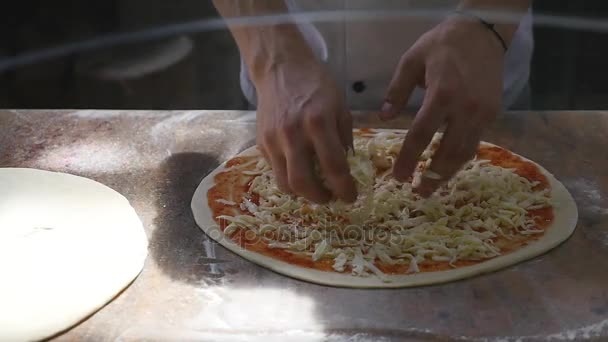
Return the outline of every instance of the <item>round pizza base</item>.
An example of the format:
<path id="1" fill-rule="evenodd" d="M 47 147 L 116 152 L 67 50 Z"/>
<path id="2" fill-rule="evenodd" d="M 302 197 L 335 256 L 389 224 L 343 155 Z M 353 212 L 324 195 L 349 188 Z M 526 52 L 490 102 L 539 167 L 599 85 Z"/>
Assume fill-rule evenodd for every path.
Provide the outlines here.
<path id="1" fill-rule="evenodd" d="M 566 188 L 550 173 L 541 166 L 523 157 L 513 153 L 521 158 L 534 164 L 547 178 L 551 187 L 551 196 L 554 207 L 554 219 L 542 238 L 518 250 L 477 264 L 444 271 L 426 272 L 403 275 L 386 275 L 390 282 L 385 282 L 375 276 L 364 277 L 354 276 L 347 273 L 328 272 L 293 265 L 274 258 L 253 252 L 241 247 L 229 238 L 225 237 L 215 221 L 207 199 L 207 191 L 214 186 L 214 177 L 226 169 L 225 162 L 204 178 L 196 190 L 191 204 L 196 223 L 209 236 L 226 248 L 248 260 L 279 273 L 302 280 L 323 285 L 357 288 L 393 288 L 410 287 L 442 283 L 459 280 L 501 269 L 540 255 L 556 247 L 572 234 L 578 221 L 578 212 L 575 202 Z M 253 146 L 241 152 L 238 156 L 257 155 L 257 148 Z M 374 132 L 390 131 L 403 133 L 407 131 L 398 130 L 374 129 Z M 481 142 L 487 146 L 496 146 L 489 143 Z"/>
<path id="2" fill-rule="evenodd" d="M 147 255 L 147 239 L 140 220 L 126 198 L 108 187 L 89 179 L 66 174 L 38 170 L 5 168 L 0 171 L 0 279 L 0 341 L 25 341 L 40 340 L 64 331 L 90 315 L 111 300 L 140 273 Z"/>

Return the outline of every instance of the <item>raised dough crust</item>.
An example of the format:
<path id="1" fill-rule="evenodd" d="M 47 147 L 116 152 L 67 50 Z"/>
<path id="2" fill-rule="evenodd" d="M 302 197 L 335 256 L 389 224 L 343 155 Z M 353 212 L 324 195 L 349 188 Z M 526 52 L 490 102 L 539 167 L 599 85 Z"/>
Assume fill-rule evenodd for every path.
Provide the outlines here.
<path id="1" fill-rule="evenodd" d="M 27 341 L 44 339 L 67 329 L 81 321 L 111 300 L 140 273 L 147 255 L 147 239 L 140 220 L 126 198 L 110 188 L 92 180 L 72 175 L 31 169 L 8 169 L 0 169 L 0 251 L 0 341 Z"/>
<path id="2" fill-rule="evenodd" d="M 554 207 L 554 220 L 542 238 L 516 251 L 470 266 L 461 267 L 451 270 L 432 272 L 427 272 L 405 275 L 386 275 L 390 282 L 384 282 L 376 277 L 361 277 L 333 272 L 328 272 L 296 266 L 273 258 L 250 251 L 239 246 L 228 238 L 214 239 L 223 235 L 214 219 L 207 200 L 207 192 L 214 184 L 215 175 L 225 170 L 225 162 L 202 180 L 193 197 L 191 205 L 196 222 L 203 231 L 223 246 L 246 259 L 279 273 L 295 278 L 319 284 L 342 287 L 363 288 L 392 288 L 409 287 L 443 283 L 468 278 L 473 276 L 498 270 L 537 256 L 546 252 L 557 246 L 568 238 L 574 231 L 578 218 L 578 213 L 576 205 L 572 197 L 565 187 L 550 173 L 541 166 L 525 158 L 520 156 L 524 160 L 534 163 L 548 179 L 551 187 L 551 196 Z M 241 152 L 238 156 L 257 154 L 255 145 Z M 405 132 L 400 130 L 373 129 L 375 132 L 388 131 Z M 496 146 L 490 143 L 481 142 L 488 146 Z"/>

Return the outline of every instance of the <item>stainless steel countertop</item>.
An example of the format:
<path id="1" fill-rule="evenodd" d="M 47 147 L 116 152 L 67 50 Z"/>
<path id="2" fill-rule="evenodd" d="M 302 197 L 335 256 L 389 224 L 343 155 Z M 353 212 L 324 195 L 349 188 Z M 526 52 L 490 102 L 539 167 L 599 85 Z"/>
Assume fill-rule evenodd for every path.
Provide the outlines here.
<path id="1" fill-rule="evenodd" d="M 150 243 L 150 253 L 142 274 L 112 302 L 74 328 L 55 338 L 59 341 L 218 341 L 249 340 L 255 336 L 263 340 L 329 340 L 370 341 L 415 340 L 512 341 L 608 339 L 608 112 L 519 112 L 503 114 L 483 138 L 540 163 L 564 183 L 576 200 L 580 216 L 577 230 L 569 240 L 549 253 L 498 272 L 448 284 L 409 289 L 375 290 L 342 289 L 315 285 L 281 276 L 240 258 L 208 239 L 195 224 L 190 209 L 191 196 L 201 179 L 225 160 L 254 143 L 254 114 L 250 112 L 220 111 L 141 111 L 71 110 L 51 111 L 12 110 L 0 112 L 0 167 L 28 167 L 65 172 L 89 177 L 116 189 L 129 199 L 143 221 Z M 410 118 L 382 124 L 372 113 L 356 115 L 356 125 L 370 127 L 407 127 Z M 226 259 L 226 263 L 209 263 L 209 258 Z"/>

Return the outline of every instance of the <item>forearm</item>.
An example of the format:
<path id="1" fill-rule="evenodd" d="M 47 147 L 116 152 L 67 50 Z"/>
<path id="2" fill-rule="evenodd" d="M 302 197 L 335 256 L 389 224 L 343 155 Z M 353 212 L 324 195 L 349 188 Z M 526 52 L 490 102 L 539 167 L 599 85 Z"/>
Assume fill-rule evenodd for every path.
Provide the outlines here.
<path id="1" fill-rule="evenodd" d="M 523 17 L 527 12 L 531 4 L 532 0 L 462 0 L 460 3 L 459 9 L 466 11 L 476 11 L 501 12 L 507 13 L 517 20 L 509 22 L 497 22 L 495 28 L 498 31 L 509 46 L 520 22 L 516 19 Z M 489 21 L 495 22 L 493 19 Z"/>
<path id="2" fill-rule="evenodd" d="M 289 23 L 274 24 L 270 23 L 245 25 L 241 24 L 235 25 L 229 23 L 228 25 L 242 56 L 250 71 L 250 76 L 254 81 L 281 65 L 303 59 L 314 59 L 314 55 L 295 24 Z M 214 0 L 213 2 L 219 13 L 226 19 L 240 17 L 253 17 L 287 13 L 287 8 L 283 0 Z"/>

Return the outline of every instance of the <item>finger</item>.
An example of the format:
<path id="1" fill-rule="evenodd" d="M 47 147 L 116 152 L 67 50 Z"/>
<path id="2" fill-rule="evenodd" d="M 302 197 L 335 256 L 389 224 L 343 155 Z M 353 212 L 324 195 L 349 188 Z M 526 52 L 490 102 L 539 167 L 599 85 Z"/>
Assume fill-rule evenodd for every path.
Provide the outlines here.
<path id="1" fill-rule="evenodd" d="M 431 164 L 428 169 L 440 176 L 440 178 L 423 176 L 420 184 L 414 191 L 424 197 L 428 197 L 440 187 L 444 183 L 450 180 L 462 167 L 467 162 L 474 156 L 478 146 L 480 138 L 480 134 L 479 129 L 471 127 L 468 121 L 455 121 L 449 124 L 438 148 L 432 159 Z"/>
<path id="2" fill-rule="evenodd" d="M 258 122 L 256 126 L 256 145 L 258 149 L 266 160 L 270 163 L 270 159 L 265 147 L 266 138 L 272 135 L 273 137 L 271 138 L 274 138 L 274 134 L 271 134 L 263 131 L 261 123 L 260 123 L 259 119 Z"/>
<path id="3" fill-rule="evenodd" d="M 353 203 L 356 199 L 357 195 L 355 183 L 353 177 L 351 176 L 346 154 L 339 138 L 336 133 L 337 127 L 334 126 L 324 127 L 319 127 L 311 131 L 311 137 L 320 166 L 322 174 L 326 178 L 327 185 L 334 195 L 340 199 L 348 203 Z M 352 138 L 352 129 L 351 131 L 351 140 Z"/>
<path id="4" fill-rule="evenodd" d="M 419 158 L 421 154 L 429 144 L 432 138 L 445 120 L 446 116 L 446 107 L 445 102 L 438 97 L 445 96 L 440 94 L 433 90 L 426 93 L 422 106 L 405 138 L 399 155 L 395 163 L 393 174 L 396 179 L 400 181 L 405 181 L 415 170 Z"/>
<path id="5" fill-rule="evenodd" d="M 424 65 L 417 57 L 414 49 L 405 53 L 402 57 L 398 65 L 386 92 L 385 98 L 380 118 L 386 120 L 394 118 L 405 106 L 417 84 L 420 83 L 424 76 Z"/>
<path id="6" fill-rule="evenodd" d="M 354 149 L 353 136 L 352 132 L 353 126 L 352 114 L 347 110 L 345 114 L 339 116 L 337 122 L 340 141 L 345 150 Z"/>
<path id="7" fill-rule="evenodd" d="M 265 150 L 267 155 L 268 155 L 267 159 L 270 163 L 274 174 L 276 179 L 277 185 L 282 192 L 287 193 L 292 193 L 291 187 L 289 187 L 287 171 L 286 160 L 282 152 L 277 144 L 268 144 Z"/>
<path id="8" fill-rule="evenodd" d="M 257 143 L 257 148 L 258 150 L 266 161 L 269 163 L 271 163 L 269 154 L 267 153 L 265 148 L 264 147 L 262 143 Z"/>
<path id="9" fill-rule="evenodd" d="M 331 198 L 331 194 L 322 185 L 318 178 L 315 177 L 313 164 L 312 151 L 299 144 L 286 149 L 286 162 L 288 183 L 291 190 L 298 195 L 302 196 L 311 201 L 317 203 L 327 203 Z"/>

